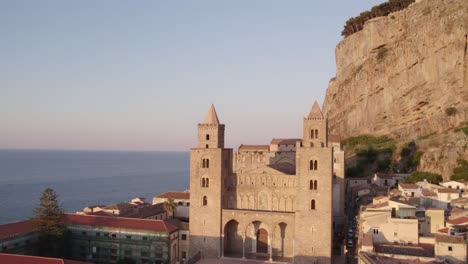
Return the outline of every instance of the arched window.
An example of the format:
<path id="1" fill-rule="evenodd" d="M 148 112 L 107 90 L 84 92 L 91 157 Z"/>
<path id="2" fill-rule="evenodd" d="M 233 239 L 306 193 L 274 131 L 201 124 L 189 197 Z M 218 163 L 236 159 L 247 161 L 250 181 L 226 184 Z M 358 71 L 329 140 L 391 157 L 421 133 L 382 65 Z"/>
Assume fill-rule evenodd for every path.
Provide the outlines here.
<path id="1" fill-rule="evenodd" d="M 209 185 L 209 178 L 206 178 L 205 184 L 205 188 L 206 186 L 208 189 Z"/>
<path id="2" fill-rule="evenodd" d="M 202 178 L 202 187 L 205 187 L 206 185 L 205 178 Z"/>
<path id="3" fill-rule="evenodd" d="M 206 159 L 206 168 L 209 168 L 209 159 Z"/>
<path id="4" fill-rule="evenodd" d="M 205 196 L 203 196 L 202 203 L 203 206 L 207 206 L 208 201 L 207 203 L 207 197 Z"/>
<path id="5" fill-rule="evenodd" d="M 314 162 L 314 170 L 317 170 L 318 168 L 318 162 L 316 159 Z"/>
<path id="6" fill-rule="evenodd" d="M 318 138 L 318 130 L 316 128 L 315 133 L 315 138 Z"/>
<path id="7" fill-rule="evenodd" d="M 315 180 L 313 185 L 315 186 L 313 186 L 314 188 L 312 189 L 317 190 L 317 180 Z"/>
<path id="8" fill-rule="evenodd" d="M 314 143 L 312 142 L 310 142 L 310 147 L 314 147 Z"/>
<path id="9" fill-rule="evenodd" d="M 178 202 L 178 206 L 183 206 L 183 202 Z"/>
<path id="10" fill-rule="evenodd" d="M 314 138 L 314 130 L 310 130 L 310 138 Z"/>
<path id="11" fill-rule="evenodd" d="M 206 140 L 209 140 L 210 139 L 210 135 L 208 134 L 206 134 Z"/>
<path id="12" fill-rule="evenodd" d="M 210 145 L 206 144 L 206 148 L 209 148 L 209 146 Z"/>
<path id="13" fill-rule="evenodd" d="M 312 160 L 310 160 L 309 166 L 309 170 L 313 170 L 314 168 L 314 161 Z"/>
<path id="14" fill-rule="evenodd" d="M 313 200 L 315 199 L 311 200 L 311 204 L 310 207 L 311 205 L 311 210 L 315 210 L 316 209 L 315 204 L 315 200 Z"/>
<path id="15" fill-rule="evenodd" d="M 310 190 L 313 190 L 314 189 L 314 185 L 313 180 L 310 180 L 310 185 L 309 183 L 310 187 Z"/>

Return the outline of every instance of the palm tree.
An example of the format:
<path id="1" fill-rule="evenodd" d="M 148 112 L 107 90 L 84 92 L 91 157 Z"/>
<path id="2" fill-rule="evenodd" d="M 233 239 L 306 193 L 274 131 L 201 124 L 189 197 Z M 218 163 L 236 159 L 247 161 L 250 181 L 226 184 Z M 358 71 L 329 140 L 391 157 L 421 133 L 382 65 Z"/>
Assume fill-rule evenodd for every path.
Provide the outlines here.
<path id="1" fill-rule="evenodd" d="M 174 201 L 174 199 L 170 198 L 164 202 L 163 207 L 166 212 L 168 212 L 169 216 L 169 218 L 173 218 L 173 214 L 177 207 L 177 205 Z"/>

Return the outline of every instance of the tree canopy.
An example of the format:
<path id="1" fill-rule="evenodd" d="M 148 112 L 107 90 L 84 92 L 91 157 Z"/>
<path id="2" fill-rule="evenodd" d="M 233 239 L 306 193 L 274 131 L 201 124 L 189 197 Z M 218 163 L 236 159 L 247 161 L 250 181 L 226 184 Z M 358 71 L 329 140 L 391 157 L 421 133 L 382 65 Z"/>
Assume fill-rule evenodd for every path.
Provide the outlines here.
<path id="1" fill-rule="evenodd" d="M 60 207 L 57 198 L 59 197 L 52 188 L 45 189 L 40 198 L 40 205 L 34 211 L 36 216 L 32 219 L 34 227 L 42 234 L 48 236 L 52 236 L 59 237 L 63 236 L 64 228 L 63 219 L 64 221 L 64 211 Z"/>
<path id="2" fill-rule="evenodd" d="M 177 206 L 177 205 L 174 201 L 174 199 L 170 198 L 164 202 L 163 206 L 164 210 L 165 210 L 169 213 L 171 217 L 173 216 L 173 212 L 176 210 Z"/>
<path id="3" fill-rule="evenodd" d="M 420 171 L 415 171 L 409 176 L 405 179 L 405 183 L 415 183 L 421 181 L 425 180 L 424 179 L 433 184 L 439 184 L 443 179 L 441 175 L 433 173 Z"/>

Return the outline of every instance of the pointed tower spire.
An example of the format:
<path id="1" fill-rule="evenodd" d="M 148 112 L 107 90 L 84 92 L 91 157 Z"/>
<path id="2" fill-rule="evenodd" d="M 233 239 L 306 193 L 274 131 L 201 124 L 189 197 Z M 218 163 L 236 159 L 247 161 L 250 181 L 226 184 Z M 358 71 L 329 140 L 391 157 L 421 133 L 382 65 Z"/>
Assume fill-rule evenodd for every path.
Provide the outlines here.
<path id="1" fill-rule="evenodd" d="M 308 116 L 309 119 L 323 119 L 324 117 L 320 108 L 317 102 L 318 101 L 314 101 L 313 107 L 312 108 Z"/>
<path id="2" fill-rule="evenodd" d="M 206 116 L 204 124 L 219 124 L 219 120 L 214 106 L 212 103 L 211 105 Z"/>

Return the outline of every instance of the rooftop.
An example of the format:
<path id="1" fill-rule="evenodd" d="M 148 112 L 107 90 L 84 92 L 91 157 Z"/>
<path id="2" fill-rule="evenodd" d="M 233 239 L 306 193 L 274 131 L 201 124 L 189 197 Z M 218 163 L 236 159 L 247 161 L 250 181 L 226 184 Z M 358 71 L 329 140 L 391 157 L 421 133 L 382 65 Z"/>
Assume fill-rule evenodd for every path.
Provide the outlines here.
<path id="1" fill-rule="evenodd" d="M 102 209 L 107 210 L 117 210 L 122 211 L 129 210 L 136 207 L 135 206 L 135 205 L 128 203 L 117 203 L 119 204 L 114 204 L 107 206 Z"/>
<path id="2" fill-rule="evenodd" d="M 418 185 L 417 185 L 413 183 L 399 183 L 399 186 L 404 189 L 418 189 Z"/>
<path id="3" fill-rule="evenodd" d="M 269 145 L 247 145 L 241 144 L 238 149 L 238 150 L 243 151 L 269 151 Z"/>
<path id="4" fill-rule="evenodd" d="M 170 199 L 185 200 L 189 200 L 190 198 L 190 192 L 188 191 L 169 191 L 155 196 L 155 198 L 165 198 Z"/>
<path id="5" fill-rule="evenodd" d="M 444 243 L 461 244 L 465 244 L 465 240 L 463 236 L 454 236 L 450 235 L 436 234 L 435 237 L 435 241 L 438 243 Z"/>
<path id="6" fill-rule="evenodd" d="M 35 230 L 33 227 L 32 222 L 31 220 L 27 220 L 25 221 L 24 221 L 13 223 L 8 224 L 0 225 L 0 240 L 8 239 L 14 237 L 21 235 L 23 235 L 34 232 Z"/>
<path id="7" fill-rule="evenodd" d="M 137 213 L 133 213 L 131 214 L 125 215 L 125 217 L 132 218 L 146 218 L 160 214 L 166 212 L 164 208 L 164 203 L 159 203 L 157 204 L 156 204 L 144 207 L 139 209 Z"/>
<path id="8" fill-rule="evenodd" d="M 289 175 L 295 175 L 296 173 L 296 169 L 295 165 L 289 163 L 283 162 L 285 163 L 279 163 L 268 165 L 267 166 L 274 169 Z"/>
<path id="9" fill-rule="evenodd" d="M 446 223 L 448 223 L 452 225 L 460 225 L 466 223 L 468 223 L 468 217 L 462 217 L 458 218 L 451 220 Z"/>
<path id="10" fill-rule="evenodd" d="M 5 264 L 88 264 L 91 262 L 86 262 L 70 260 L 54 258 L 50 258 L 34 256 L 20 255 L 8 254 L 0 253 L 0 263 Z"/>
<path id="11" fill-rule="evenodd" d="M 375 251 L 379 253 L 382 253 L 398 255 L 414 256 L 425 257 L 434 257 L 434 245 L 427 244 L 411 245 L 384 244 L 376 244 L 378 245 L 374 245 Z"/>
<path id="12" fill-rule="evenodd" d="M 106 227 L 124 229 L 144 230 L 149 231 L 167 232 L 170 233 L 177 230 L 175 226 L 162 220 L 143 219 L 116 217 L 94 216 L 86 215 L 66 214 L 66 220 L 65 220 L 67 224 L 97 227 Z"/>
<path id="13" fill-rule="evenodd" d="M 274 145 L 296 145 L 297 140 L 298 141 L 301 141 L 301 139 L 289 138 L 290 139 L 278 138 L 274 138 L 271 140 L 271 144 Z"/>
<path id="14" fill-rule="evenodd" d="M 437 192 L 442 193 L 453 193 L 457 194 L 459 193 L 458 190 L 449 188 L 440 188 L 442 189 L 437 189 Z"/>

